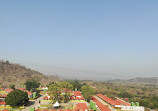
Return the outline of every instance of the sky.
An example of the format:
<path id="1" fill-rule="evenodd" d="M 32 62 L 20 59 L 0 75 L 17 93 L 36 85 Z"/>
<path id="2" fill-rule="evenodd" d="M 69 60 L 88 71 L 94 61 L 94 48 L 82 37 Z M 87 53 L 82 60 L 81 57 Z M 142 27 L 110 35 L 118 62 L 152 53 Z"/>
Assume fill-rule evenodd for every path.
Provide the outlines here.
<path id="1" fill-rule="evenodd" d="M 41 72 L 46 75 L 57 75 L 61 77 L 71 78 L 90 79 L 127 79 L 137 77 L 154 77 L 158 76 L 158 0 L 111 0 L 107 1 L 103 0 L 80 0 L 76 1 L 72 0 L 53 0 L 26 0 L 28 1 L 20 0 L 0 0 L 0 60 L 8 60 L 13 63 L 19 63 L 33 69 Z"/>

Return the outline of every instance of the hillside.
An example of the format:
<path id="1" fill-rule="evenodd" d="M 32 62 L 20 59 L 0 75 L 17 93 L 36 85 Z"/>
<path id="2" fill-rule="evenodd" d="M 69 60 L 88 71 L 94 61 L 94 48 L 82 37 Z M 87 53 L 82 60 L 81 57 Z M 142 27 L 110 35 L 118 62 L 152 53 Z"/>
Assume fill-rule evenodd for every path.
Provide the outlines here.
<path id="1" fill-rule="evenodd" d="M 26 68 L 26 67 L 19 64 L 14 64 L 7 62 L 9 61 L 3 62 L 5 61 L 0 61 L 0 82 L 3 87 L 7 87 L 10 84 L 14 84 L 19 85 L 24 84 L 27 80 L 32 79 L 34 79 L 38 81 L 42 84 L 44 85 L 47 84 L 52 81 L 58 80 L 58 77 L 53 76 L 49 77 L 44 75 L 41 73 L 37 71 L 32 70 L 28 68 Z"/>
<path id="2" fill-rule="evenodd" d="M 114 80 L 109 80 L 106 82 L 117 83 L 121 83 L 125 84 L 123 83 L 136 84 L 145 84 L 154 85 L 158 85 L 158 77 L 152 77 L 148 78 L 134 78 L 127 80 L 116 79 Z"/>

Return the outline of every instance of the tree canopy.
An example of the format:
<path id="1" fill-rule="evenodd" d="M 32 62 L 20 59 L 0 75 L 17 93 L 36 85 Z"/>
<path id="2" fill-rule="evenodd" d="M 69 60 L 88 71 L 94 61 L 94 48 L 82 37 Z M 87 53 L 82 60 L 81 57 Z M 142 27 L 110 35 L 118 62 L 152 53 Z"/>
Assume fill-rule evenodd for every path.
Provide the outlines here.
<path id="1" fill-rule="evenodd" d="M 7 105 L 16 106 L 20 106 L 25 105 L 28 101 L 29 100 L 27 92 L 26 92 L 19 90 L 17 90 L 17 89 L 9 93 L 5 99 L 5 101 Z"/>
<path id="2" fill-rule="evenodd" d="M 40 86 L 40 83 L 35 81 L 35 80 L 30 81 L 29 79 L 27 82 L 26 80 L 25 86 L 26 84 L 26 89 L 30 91 L 33 90 L 31 91 L 36 91 L 34 90 Z"/>
<path id="3" fill-rule="evenodd" d="M 82 86 L 81 90 L 82 94 L 85 99 L 85 100 L 89 102 L 90 101 L 92 96 L 93 96 L 94 92 L 93 88 L 88 85 L 83 85 L 85 86 Z"/>
<path id="4" fill-rule="evenodd" d="M 63 100 L 65 101 L 63 102 L 67 102 L 69 100 L 70 94 L 69 90 L 72 90 L 73 88 L 73 87 L 69 82 L 63 81 L 64 82 L 60 82 L 52 83 L 53 84 L 49 85 L 49 89 L 48 89 L 50 93 L 50 95 L 52 95 L 53 100 L 60 102 Z"/>

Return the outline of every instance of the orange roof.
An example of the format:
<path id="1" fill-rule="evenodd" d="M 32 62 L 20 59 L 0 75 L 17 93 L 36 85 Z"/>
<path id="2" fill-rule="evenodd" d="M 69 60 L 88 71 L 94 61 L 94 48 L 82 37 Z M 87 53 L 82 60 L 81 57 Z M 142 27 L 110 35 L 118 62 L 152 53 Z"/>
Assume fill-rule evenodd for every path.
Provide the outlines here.
<path id="1" fill-rule="evenodd" d="M 93 102 L 95 102 L 97 106 L 98 106 L 101 111 L 111 111 L 107 106 L 103 104 L 94 97 L 92 97 Z"/>
<path id="2" fill-rule="evenodd" d="M 25 90 L 27 88 L 24 87 L 22 88 L 17 88 L 20 90 Z"/>
<path id="3" fill-rule="evenodd" d="M 48 109 L 44 109 L 43 111 L 50 111 Z"/>
<path id="4" fill-rule="evenodd" d="M 40 109 L 36 109 L 35 111 L 42 111 Z"/>
<path id="5" fill-rule="evenodd" d="M 131 106 L 131 104 L 127 102 L 117 98 L 116 101 L 123 105 L 127 106 Z"/>
<path id="6" fill-rule="evenodd" d="M 80 96 L 82 97 L 78 97 L 72 96 L 71 95 L 70 100 L 84 100 L 84 97 Z"/>
<path id="7" fill-rule="evenodd" d="M 78 103 L 77 105 L 76 103 L 76 108 L 79 109 L 84 109 L 84 110 L 89 108 L 87 107 L 86 103 Z"/>
<path id="8" fill-rule="evenodd" d="M 1 103 L 0 101 L 0 105 L 6 105 L 6 102 L 2 101 Z"/>
<path id="9" fill-rule="evenodd" d="M 65 111 L 71 111 L 71 109 L 65 109 Z"/>
<path id="10" fill-rule="evenodd" d="M 102 99 L 108 103 L 112 105 L 122 105 L 117 101 L 113 100 L 110 98 L 104 95 L 100 94 L 96 94 L 98 97 Z"/>
<path id="11" fill-rule="evenodd" d="M 55 109 L 51 109 L 50 111 L 57 111 Z"/>
<path id="12" fill-rule="evenodd" d="M 8 89 L 5 89 L 3 90 L 9 93 L 13 91 L 13 89 L 7 88 Z"/>
<path id="13" fill-rule="evenodd" d="M 82 96 L 81 92 L 79 91 L 74 91 L 74 96 Z"/>
<path id="14" fill-rule="evenodd" d="M 48 100 L 48 97 L 46 96 L 42 99 L 47 100 Z"/>
<path id="15" fill-rule="evenodd" d="M 58 109 L 57 111 L 64 111 L 62 109 Z"/>
<path id="16" fill-rule="evenodd" d="M 7 97 L 7 94 L 2 94 L 4 95 L 0 94 L 0 97 L 4 98 Z"/>
<path id="17" fill-rule="evenodd" d="M 72 109 L 72 111 L 78 111 L 78 109 Z"/>

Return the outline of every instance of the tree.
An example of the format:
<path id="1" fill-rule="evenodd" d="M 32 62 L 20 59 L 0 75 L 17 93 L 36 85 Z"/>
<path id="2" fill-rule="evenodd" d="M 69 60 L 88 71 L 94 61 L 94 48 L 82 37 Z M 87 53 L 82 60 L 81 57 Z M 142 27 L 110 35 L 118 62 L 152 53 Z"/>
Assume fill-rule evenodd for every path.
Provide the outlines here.
<path id="1" fill-rule="evenodd" d="M 9 63 L 8 59 L 6 62 L 7 66 Z"/>
<path id="2" fill-rule="evenodd" d="M 34 90 L 40 86 L 40 83 L 37 82 L 33 80 L 31 81 L 26 81 L 25 86 L 26 84 L 26 89 L 30 91 L 36 91 Z"/>
<path id="3" fill-rule="evenodd" d="M 89 102 L 90 101 L 92 96 L 93 96 L 94 92 L 93 88 L 88 85 L 84 85 L 86 86 L 82 86 L 81 90 L 82 94 L 85 99 L 85 100 Z"/>
<path id="4" fill-rule="evenodd" d="M 6 104 L 13 106 L 21 106 L 26 104 L 27 102 L 28 104 L 28 100 L 29 100 L 27 92 L 26 92 L 19 90 L 18 91 L 17 89 L 9 93 L 5 99 Z"/>
<path id="5" fill-rule="evenodd" d="M 63 99 L 65 103 L 69 100 L 70 94 L 70 92 L 69 91 L 73 89 L 72 83 L 71 85 L 69 82 L 64 81 L 60 83 L 62 88 L 62 92 L 64 92 L 63 97 Z"/>
<path id="6" fill-rule="evenodd" d="M 80 82 L 76 80 L 74 81 L 70 81 L 70 82 L 73 86 L 74 90 L 73 88 L 74 91 L 76 87 L 78 91 L 81 91 L 81 87 L 85 85 L 86 85 L 86 83 L 82 84 L 78 83 Z"/>
<path id="7" fill-rule="evenodd" d="M 50 94 L 53 98 L 53 100 L 60 102 L 61 102 L 61 88 L 62 88 L 59 82 L 58 83 L 54 83 L 50 85 L 49 86 L 48 91 L 49 89 Z"/>
<path id="8" fill-rule="evenodd" d="M 15 84 L 11 84 L 10 83 L 9 88 L 14 89 L 15 89 Z"/>
<path id="9" fill-rule="evenodd" d="M 69 100 L 70 94 L 69 90 L 72 90 L 73 88 L 73 87 L 69 82 L 64 81 L 62 82 L 51 83 L 53 84 L 49 85 L 49 89 L 48 89 L 50 93 L 51 96 L 52 94 L 53 100 L 60 102 L 63 100 L 65 101 L 63 102 L 67 102 Z"/>

